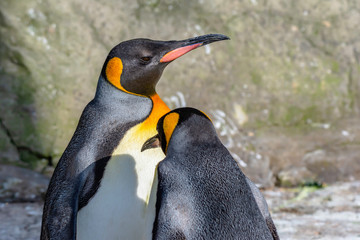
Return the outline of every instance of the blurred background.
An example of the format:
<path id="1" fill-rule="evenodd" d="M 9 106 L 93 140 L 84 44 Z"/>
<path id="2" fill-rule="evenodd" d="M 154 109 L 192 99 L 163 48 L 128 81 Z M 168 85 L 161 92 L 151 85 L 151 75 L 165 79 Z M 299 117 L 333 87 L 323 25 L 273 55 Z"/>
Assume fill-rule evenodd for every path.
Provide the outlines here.
<path id="1" fill-rule="evenodd" d="M 306 194 L 296 200 L 306 200 L 309 194 L 303 191 L 306 186 L 321 188 L 328 185 L 336 187 L 325 194 L 325 198 L 339 192 L 336 186 L 347 191 L 341 195 L 354 194 L 350 200 L 354 205 L 355 216 L 343 215 L 344 219 L 354 218 L 355 226 L 360 228 L 360 197 L 354 189 L 360 190 L 360 74 L 360 4 L 358 0 L 305 1 L 287 0 L 272 1 L 268 0 L 197 0 L 191 1 L 169 0 L 89 0 L 85 2 L 78 0 L 29 0 L 23 1 L 1 0 L 0 8 L 0 175 L 2 202 L 10 202 L 16 199 L 16 193 L 26 199 L 19 190 L 9 191 L 17 186 L 24 190 L 33 179 L 40 179 L 35 193 L 31 192 L 34 202 L 38 193 L 46 190 L 47 176 L 51 176 L 53 169 L 72 136 L 82 111 L 94 95 L 98 78 L 104 61 L 111 48 L 122 41 L 138 37 L 162 40 L 178 40 L 209 33 L 221 33 L 229 36 L 232 40 L 212 44 L 196 50 L 177 60 L 167 67 L 158 85 L 157 91 L 170 107 L 192 106 L 203 110 L 211 117 L 225 146 L 229 149 L 245 173 L 262 188 L 270 189 L 267 196 L 280 198 L 285 194 L 287 201 L 299 197 L 299 193 Z M 285 224 L 283 213 L 299 207 L 295 206 L 285 211 L 279 211 L 275 223 Z M 301 187 L 296 192 L 283 193 L 283 187 Z M 290 234 L 294 229 L 280 235 L 295 239 L 295 235 Z M 18 166 L 33 170 L 26 173 L 12 166 Z M 35 233 L 40 224 L 34 220 L 35 227 L 31 228 Z M 274 201 L 274 209 L 285 204 Z M 16 171 L 20 172 L 19 177 L 13 177 Z"/>

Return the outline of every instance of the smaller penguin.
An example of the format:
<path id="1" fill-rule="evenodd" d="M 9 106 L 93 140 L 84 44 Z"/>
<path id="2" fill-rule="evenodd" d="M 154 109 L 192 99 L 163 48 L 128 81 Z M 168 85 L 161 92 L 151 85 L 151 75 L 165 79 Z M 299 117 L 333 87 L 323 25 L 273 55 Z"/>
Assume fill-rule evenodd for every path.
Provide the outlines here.
<path id="1" fill-rule="evenodd" d="M 165 159 L 159 163 L 157 168 L 158 182 L 156 206 L 156 215 L 153 228 L 153 239 L 254 239 L 258 240 L 265 239 L 273 239 L 272 234 L 267 225 L 264 217 L 254 196 L 256 192 L 249 186 L 248 179 L 242 172 L 229 152 L 221 142 L 211 121 L 203 112 L 192 108 L 178 108 L 164 115 L 158 122 L 157 127 L 158 135 L 151 138 L 143 144 L 142 151 L 160 146 L 166 155 Z"/>

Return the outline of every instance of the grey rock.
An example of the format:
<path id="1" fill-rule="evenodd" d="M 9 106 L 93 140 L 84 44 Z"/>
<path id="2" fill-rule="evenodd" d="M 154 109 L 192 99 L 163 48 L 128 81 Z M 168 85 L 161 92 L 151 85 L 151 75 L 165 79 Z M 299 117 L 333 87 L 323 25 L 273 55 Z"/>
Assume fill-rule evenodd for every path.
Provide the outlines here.
<path id="1" fill-rule="evenodd" d="M 46 192 L 49 182 L 49 178 L 42 175 L 36 172 L 26 169 L 14 166 L 8 165 L 0 165 L 0 202 L 36 202 L 42 200 Z"/>
<path id="2" fill-rule="evenodd" d="M 43 204 L 38 202 L 34 203 L 0 203 L 0 219 L 2 220 L 0 226 L 0 234 L 2 240 L 38 240 L 40 237 L 40 233 L 42 212 Z"/>
<path id="3" fill-rule="evenodd" d="M 291 187 L 298 186 L 307 182 L 317 181 L 314 173 L 310 172 L 307 168 L 303 167 L 291 167 L 288 169 L 286 169 L 279 172 L 277 176 L 277 185 L 283 187 Z"/>
<path id="4" fill-rule="evenodd" d="M 352 240 L 359 239 L 359 229 L 360 221 L 359 217 L 360 201 L 360 181 L 340 183 L 334 184 L 319 190 L 308 191 L 304 194 L 304 188 L 290 189 L 279 188 L 267 189 L 263 193 L 268 203 L 271 214 L 276 226 L 281 239 L 313 239 L 326 240 L 330 239 L 339 240 L 347 239 Z M 0 235 L 2 240 L 28 240 L 39 239 L 41 222 L 42 208 L 42 203 L 14 203 L 0 204 Z M 298 196 L 303 194 L 303 198 Z"/>
<path id="5" fill-rule="evenodd" d="M 322 149 L 319 149 L 304 155 L 303 161 L 308 169 L 315 174 L 316 174 L 318 180 L 322 182 L 332 183 L 337 181 L 339 176 L 339 174 L 337 174 L 338 170 L 337 166 L 335 164 L 334 159 L 333 159 L 329 156 L 328 155 L 326 151 Z"/>
<path id="6" fill-rule="evenodd" d="M 337 240 L 348 239 L 360 239 L 359 232 L 360 220 L 359 216 L 360 200 L 360 181 L 353 181 L 355 182 L 339 183 L 339 182 L 328 186 L 322 189 L 301 188 L 295 189 L 281 189 L 267 190 L 262 193 L 268 201 L 269 207 L 272 211 L 272 216 L 278 230 L 281 239 L 333 239 Z"/>

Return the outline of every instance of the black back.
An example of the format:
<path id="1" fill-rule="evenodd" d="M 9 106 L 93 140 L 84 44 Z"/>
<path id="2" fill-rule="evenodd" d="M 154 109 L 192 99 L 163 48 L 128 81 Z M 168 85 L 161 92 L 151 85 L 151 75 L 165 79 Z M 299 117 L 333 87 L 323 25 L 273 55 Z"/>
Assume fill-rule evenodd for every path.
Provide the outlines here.
<path id="1" fill-rule="evenodd" d="M 153 231 L 153 239 L 272 239 L 271 234 L 253 196 L 245 176 L 241 171 L 237 164 L 228 151 L 219 140 L 212 124 L 206 116 L 197 110 L 188 108 L 173 110 L 180 115 L 178 124 L 173 133 L 168 144 L 166 159 L 159 163 L 158 172 L 157 213 Z M 157 129 L 161 131 L 161 123 Z"/>

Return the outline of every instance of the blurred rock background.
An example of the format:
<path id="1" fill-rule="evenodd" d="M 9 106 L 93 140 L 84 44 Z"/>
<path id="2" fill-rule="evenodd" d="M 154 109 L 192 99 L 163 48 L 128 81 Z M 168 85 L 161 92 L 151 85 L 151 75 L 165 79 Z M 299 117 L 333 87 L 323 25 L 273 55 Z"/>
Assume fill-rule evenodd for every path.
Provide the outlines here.
<path id="1" fill-rule="evenodd" d="M 158 92 L 172 108 L 185 105 L 202 109 L 212 117 L 224 144 L 228 147 L 250 178 L 264 187 L 279 186 L 294 186 L 316 182 L 327 183 L 360 179 L 360 36 L 360 2 L 356 0 L 345 0 L 321 1 L 313 0 L 295 1 L 245 0 L 241 1 L 219 0 L 208 1 L 204 0 L 185 1 L 175 0 L 143 0 L 131 1 L 99 0 L 79 1 L 29 0 L 23 1 L 1 0 L 0 8 L 0 163 L 26 167 L 50 175 L 73 133 L 83 108 L 93 98 L 98 77 L 104 61 L 110 49 L 121 41 L 139 37 L 164 40 L 183 39 L 207 33 L 221 33 L 231 37 L 231 41 L 216 43 L 192 52 L 168 66 L 158 86 Z"/>

